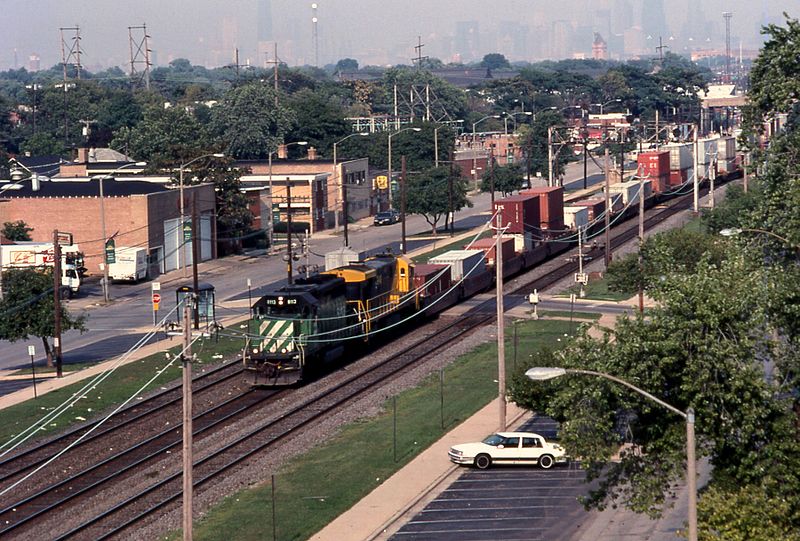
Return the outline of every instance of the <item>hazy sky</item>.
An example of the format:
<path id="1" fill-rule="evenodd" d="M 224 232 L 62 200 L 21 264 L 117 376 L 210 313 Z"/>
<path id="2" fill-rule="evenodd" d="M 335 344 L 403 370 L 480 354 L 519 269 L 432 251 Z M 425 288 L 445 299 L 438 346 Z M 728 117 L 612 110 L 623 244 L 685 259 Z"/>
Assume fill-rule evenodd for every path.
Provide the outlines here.
<path id="1" fill-rule="evenodd" d="M 14 67 L 16 50 L 16 66 L 27 66 L 29 54 L 39 54 L 43 68 L 61 61 L 59 27 L 80 25 L 84 65 L 91 69 L 118 64 L 127 70 L 129 59 L 128 26 L 146 24 L 157 63 L 162 65 L 177 57 L 189 58 L 193 63 L 215 66 L 231 62 L 234 47 L 240 47 L 240 62 L 262 63 L 256 44 L 257 0 L 0 0 L 5 22 L 0 36 L 0 71 Z M 449 61 L 457 54 L 456 21 L 478 21 L 479 31 L 478 53 L 485 54 L 511 45 L 509 36 L 504 43 L 498 35 L 514 23 L 528 27 L 525 44 L 513 60 L 532 60 L 553 54 L 554 47 L 533 54 L 539 40 L 558 20 L 583 36 L 597 24 L 597 12 L 629 4 L 631 24 L 641 23 L 642 12 L 658 0 L 508 0 L 496 3 L 483 0 L 318 0 L 318 60 L 321 66 L 347 56 L 357 58 L 362 64 L 408 62 L 419 34 L 427 45 L 424 53 Z M 794 17 L 800 16 L 799 0 L 663 0 L 667 33 L 686 36 L 690 5 L 699 5 L 699 14 L 705 19 L 703 43 L 708 48 L 724 48 L 723 11 L 732 11 L 732 48 L 755 48 L 760 42 L 758 27 L 765 20 L 781 20 L 782 10 Z M 273 28 L 281 59 L 291 64 L 314 63 L 311 0 L 272 0 Z"/>

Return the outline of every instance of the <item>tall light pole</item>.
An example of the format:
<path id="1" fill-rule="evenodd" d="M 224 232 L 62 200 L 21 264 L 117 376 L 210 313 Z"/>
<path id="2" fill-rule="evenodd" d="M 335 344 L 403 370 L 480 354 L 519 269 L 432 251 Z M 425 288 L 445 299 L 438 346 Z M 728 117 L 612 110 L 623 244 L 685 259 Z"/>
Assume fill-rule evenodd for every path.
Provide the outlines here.
<path id="1" fill-rule="evenodd" d="M 103 180 L 107 178 L 113 178 L 114 174 L 126 168 L 133 166 L 138 166 L 143 167 L 147 165 L 146 162 L 132 162 L 124 165 L 107 174 L 94 177 L 98 179 L 99 187 L 99 191 L 101 222 L 101 234 L 103 241 L 103 281 L 102 286 L 104 302 L 108 303 L 110 299 L 109 284 L 109 275 L 106 248 L 106 244 L 109 240 L 106 235 L 105 210 L 105 200 L 104 195 Z"/>
<path id="2" fill-rule="evenodd" d="M 180 222 L 181 236 L 185 225 L 185 213 L 184 190 L 184 169 L 199 160 L 210 157 L 221 158 L 225 157 L 225 155 L 221 153 L 209 153 L 197 157 L 179 166 L 179 186 L 180 208 Z M 179 266 L 183 268 L 183 277 L 187 278 L 186 253 L 186 245 L 185 241 L 181 241 L 181 248 L 179 251 Z M 191 241 L 195 242 L 196 238 Z"/>
<path id="3" fill-rule="evenodd" d="M 490 118 L 500 119 L 500 115 L 487 115 L 472 124 L 472 150 L 473 158 L 472 171 L 474 186 L 475 189 L 477 189 L 477 157 L 475 152 L 476 133 L 476 129 L 477 125 L 484 121 Z"/>
<path id="4" fill-rule="evenodd" d="M 407 131 L 411 131 L 420 132 L 422 128 L 414 127 L 407 127 L 395 132 L 388 135 L 388 171 L 389 193 L 389 207 L 392 208 L 392 138 L 397 135 L 403 132 Z"/>
<path id="5" fill-rule="evenodd" d="M 622 101 L 621 99 L 617 98 L 604 103 L 593 103 L 589 105 L 598 106 L 600 109 L 600 115 L 604 114 L 604 107 L 612 103 L 618 103 Z"/>
<path id="6" fill-rule="evenodd" d="M 368 136 L 369 132 L 357 132 L 348 135 L 333 144 L 333 174 L 334 186 L 336 190 L 336 200 L 334 206 L 334 214 L 335 230 L 339 232 L 339 202 L 343 200 L 343 192 L 338 172 L 338 164 L 337 160 L 338 156 L 337 152 L 337 148 L 339 144 L 354 136 Z M 343 220 L 346 220 L 346 216 L 343 216 Z"/>
<path id="7" fill-rule="evenodd" d="M 509 112 L 505 112 L 506 118 L 511 118 L 514 122 L 514 130 L 516 133 L 517 125 L 516 116 L 523 115 L 531 117 L 533 117 L 533 112 L 531 111 L 524 111 L 520 112 L 515 112 L 507 113 Z"/>
<path id="8" fill-rule="evenodd" d="M 719 231 L 720 235 L 728 237 L 737 236 L 742 233 L 755 233 L 770 236 L 779 240 L 795 250 L 800 256 L 800 246 L 798 246 L 793 243 L 787 238 L 770 231 L 761 229 L 751 228 L 726 228 Z"/>
<path id="9" fill-rule="evenodd" d="M 684 418 L 686 422 L 687 483 L 689 496 L 688 515 L 689 530 L 688 535 L 689 541 L 697 541 L 697 497 L 695 443 L 695 417 L 694 410 L 690 408 L 683 412 L 649 393 L 617 377 L 601 372 L 579 369 L 548 367 L 533 367 L 526 371 L 525 375 L 532 380 L 537 381 L 548 380 L 568 374 L 579 374 L 597 376 L 623 385 Z"/>
<path id="10" fill-rule="evenodd" d="M 268 156 L 268 184 L 270 200 L 270 214 L 268 232 L 269 253 L 273 252 L 274 242 L 274 204 L 272 174 L 272 157 L 275 152 L 271 151 Z M 300 141 L 280 145 L 286 148 L 292 145 L 306 146 L 309 143 L 306 141 Z M 313 215 L 311 219 L 313 223 Z"/>

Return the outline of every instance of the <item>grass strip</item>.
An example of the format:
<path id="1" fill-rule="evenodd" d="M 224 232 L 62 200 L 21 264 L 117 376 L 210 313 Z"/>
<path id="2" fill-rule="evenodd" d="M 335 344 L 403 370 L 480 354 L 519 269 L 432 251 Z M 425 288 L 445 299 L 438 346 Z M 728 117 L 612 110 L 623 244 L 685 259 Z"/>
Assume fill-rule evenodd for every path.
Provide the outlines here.
<path id="1" fill-rule="evenodd" d="M 432 375 L 418 386 L 388 400 L 378 415 L 349 424 L 330 440 L 292 460 L 275 475 L 277 540 L 306 540 L 357 502 L 453 427 L 479 410 L 497 396 L 497 361 L 496 342 L 479 346 L 437 374 Z M 194 528 L 194 539 L 200 541 L 240 541 L 272 539 L 272 486 L 268 483 L 236 493 L 211 510 Z M 512 329 L 507 327 L 507 371 L 516 370 L 517 361 L 542 348 L 556 349 L 566 344 L 566 336 L 573 328 L 567 320 L 521 322 L 517 327 L 517 350 L 514 350 Z M 395 462 L 393 432 L 395 407 L 397 432 L 397 458 Z M 167 538 L 180 539 L 180 533 L 174 532 Z M 526 366 L 520 360 L 519 370 Z"/>
<path id="2" fill-rule="evenodd" d="M 553 310 L 539 310 L 538 314 L 543 317 L 562 318 L 568 318 L 572 317 L 575 319 L 598 320 L 601 318 L 602 314 L 597 313 L 576 311 L 572 312 L 564 310 L 565 311 Z"/>
<path id="3" fill-rule="evenodd" d="M 609 290 L 607 278 L 603 278 L 590 281 L 584 288 L 585 294 L 584 299 L 595 300 L 610 301 L 617 302 L 630 299 L 636 292 L 618 292 Z M 557 296 L 562 297 L 567 297 L 571 294 L 580 294 L 580 286 L 576 284 L 567 289 L 565 293 Z"/>
<path id="4" fill-rule="evenodd" d="M 49 434 L 98 416 L 100 412 L 110 409 L 125 401 L 160 369 L 164 367 L 167 361 L 165 353 L 161 352 L 121 366 L 101 384 L 85 392 L 79 401 L 56 419 L 39 429 L 38 436 Z M 4 409 L 0 411 L 0 441 L 4 442 L 16 434 L 30 426 L 67 400 L 85 386 L 88 380 L 84 380 L 50 392 L 33 399 L 33 391 L 31 386 L 31 399 Z M 221 337 L 217 343 L 213 338 L 197 340 L 192 349 L 197 355 L 195 373 L 199 372 L 203 367 L 221 362 L 220 355 L 227 359 L 236 355 L 242 350 L 243 340 Z M 156 389 L 181 376 L 181 364 L 176 362 L 159 377 L 148 390 Z M 182 350 L 179 339 L 164 343 L 165 349 L 168 344 L 175 344 L 168 350 L 173 356 Z"/>

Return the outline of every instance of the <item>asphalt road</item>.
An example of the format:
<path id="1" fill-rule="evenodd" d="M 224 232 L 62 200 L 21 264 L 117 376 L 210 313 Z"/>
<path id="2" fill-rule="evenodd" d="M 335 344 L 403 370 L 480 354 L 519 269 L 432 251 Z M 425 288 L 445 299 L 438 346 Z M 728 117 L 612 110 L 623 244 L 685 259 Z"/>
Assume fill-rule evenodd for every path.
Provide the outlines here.
<path id="1" fill-rule="evenodd" d="M 99 284 L 95 282 L 86 284 L 78 298 L 66 303 L 71 312 L 87 314 L 86 332 L 69 331 L 62 336 L 63 359 L 65 363 L 93 362 L 111 358 L 124 352 L 133 345 L 149 330 L 153 320 L 150 301 L 151 283 L 127 284 L 112 284 L 110 290 L 112 302 L 107 305 L 102 305 L 102 295 Z M 219 309 L 217 318 L 246 314 L 248 293 L 246 283 L 249 278 L 253 286 L 248 295 L 257 299 L 264 291 L 286 281 L 286 266 L 279 255 L 270 256 L 225 258 L 200 264 L 200 280 L 213 283 L 216 289 L 216 303 L 229 303 L 234 306 Z M 402 225 L 395 224 L 390 226 L 352 227 L 349 233 L 350 246 L 354 250 L 373 253 L 390 248 L 398 252 Z M 37 366 L 45 364 L 41 340 L 31 339 L 14 343 L 0 341 L 0 370 L 23 368 L 30 364 L 26 346 L 35 345 Z M 471 198 L 474 206 L 456 214 L 456 227 L 460 229 L 478 226 L 485 223 L 490 207 L 489 194 L 479 194 Z M 184 272 L 180 270 L 160 276 L 162 301 L 159 316 L 163 317 L 175 307 L 174 288 L 191 281 L 191 271 L 185 279 Z M 309 263 L 324 266 L 324 254 L 342 246 L 342 235 L 320 234 L 312 237 Z M 582 187 L 583 163 L 568 164 L 565 182 L 569 190 Z M 408 237 L 429 231 L 430 227 L 421 216 L 408 216 L 407 233 Z M 22 384 L 15 382 L 0 382 L 0 394 L 11 392 Z M 429 241 L 410 239 L 408 249 L 413 249 Z M 592 179 L 598 182 L 597 167 L 590 163 Z M 152 340 L 164 339 L 163 334 L 156 336 Z"/>
<path id="2" fill-rule="evenodd" d="M 588 493 L 589 486 L 585 482 L 585 473 L 574 464 L 556 466 L 546 471 L 534 466 L 493 467 L 484 471 L 464 467 L 461 476 L 391 537 L 392 541 L 470 541 L 509 540 L 552 541 L 562 538 L 555 532 L 569 530 L 567 526 L 585 511 L 576 498 Z M 518 430 L 535 432 L 552 439 L 556 431 L 556 424 L 552 419 L 537 416 Z"/>

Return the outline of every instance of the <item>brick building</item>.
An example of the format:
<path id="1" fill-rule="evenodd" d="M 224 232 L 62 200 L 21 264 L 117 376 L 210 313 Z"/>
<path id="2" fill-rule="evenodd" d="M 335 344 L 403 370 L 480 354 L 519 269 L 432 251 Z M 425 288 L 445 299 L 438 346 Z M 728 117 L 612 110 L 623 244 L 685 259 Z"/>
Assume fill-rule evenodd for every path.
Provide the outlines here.
<path id="1" fill-rule="evenodd" d="M 249 168 L 252 173 L 242 176 L 242 182 L 245 190 L 261 188 L 266 190 L 267 198 L 265 202 L 269 208 L 269 191 L 272 191 L 273 214 L 282 221 L 286 221 L 287 204 L 287 185 L 291 183 L 292 217 L 294 221 L 311 223 L 311 233 L 332 227 L 342 219 L 342 184 L 346 185 L 349 214 L 351 221 L 365 218 L 386 207 L 388 203 L 388 190 L 378 190 L 371 176 L 367 158 L 337 162 L 335 170 L 333 160 L 319 159 L 312 147 L 307 159 L 298 160 L 284 159 L 274 159 L 271 165 L 266 161 L 238 161 L 235 166 Z"/>
<path id="2" fill-rule="evenodd" d="M 32 229 L 32 241 L 51 242 L 54 230 L 72 233 L 73 239 L 85 256 L 86 265 L 90 273 L 100 273 L 104 246 L 100 216 L 105 215 L 105 229 L 107 237 L 114 237 L 117 247 L 142 247 L 148 250 L 152 276 L 178 268 L 180 262 L 191 263 L 191 242 L 184 243 L 180 219 L 180 192 L 161 183 L 117 177 L 103 179 L 103 209 L 101 213 L 100 182 L 97 178 L 52 179 L 42 182 L 40 191 L 33 191 L 29 181 L 14 185 L 3 193 L 4 202 L 0 203 L 0 222 L 23 220 Z M 201 261 L 216 257 L 215 196 L 213 185 L 205 184 L 184 188 L 185 216 L 190 217 L 195 194 L 200 224 L 200 251 Z M 0 191 L 10 185 L 0 183 Z"/>

